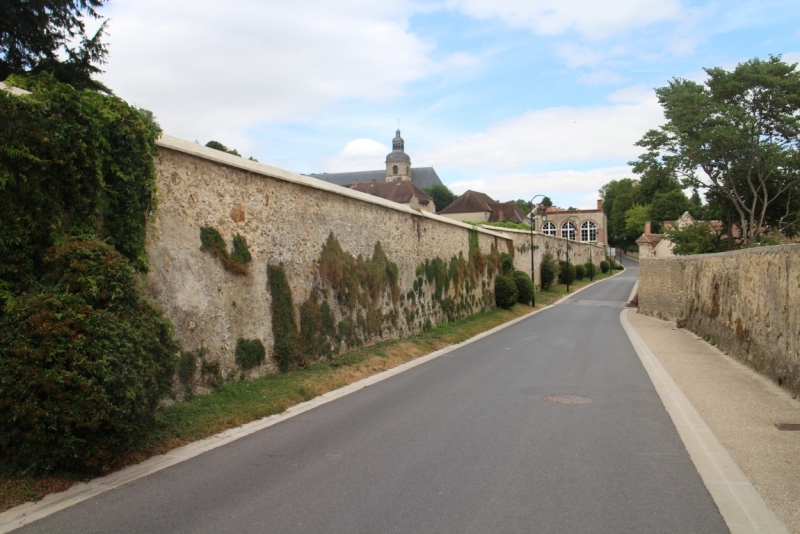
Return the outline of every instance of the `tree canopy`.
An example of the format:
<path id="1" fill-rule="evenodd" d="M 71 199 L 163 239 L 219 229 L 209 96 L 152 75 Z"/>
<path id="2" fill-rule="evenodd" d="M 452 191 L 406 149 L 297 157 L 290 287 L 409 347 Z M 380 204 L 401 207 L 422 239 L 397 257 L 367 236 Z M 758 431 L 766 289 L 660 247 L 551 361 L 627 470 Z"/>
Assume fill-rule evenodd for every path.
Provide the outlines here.
<path id="1" fill-rule="evenodd" d="M 98 66 L 106 62 L 107 50 L 101 40 L 105 30 L 105 23 L 91 36 L 87 35 L 84 21 L 87 17 L 91 19 L 100 19 L 97 10 L 108 0 L 0 0 L 0 80 L 5 80 L 9 75 L 18 74 L 49 72 L 59 81 L 70 84 L 79 89 L 91 89 L 110 93 L 109 89 L 91 77 L 102 72 Z M 76 40 L 80 43 L 77 47 L 69 47 Z"/>
<path id="2" fill-rule="evenodd" d="M 727 224 L 739 226 L 744 246 L 754 246 L 765 229 L 790 234 L 797 232 L 800 224 L 800 101 L 800 74 L 794 65 L 785 64 L 778 55 L 765 61 L 754 59 L 740 64 L 731 72 L 718 68 L 705 69 L 708 79 L 702 84 L 677 77 L 655 91 L 668 122 L 658 129 L 648 131 L 637 144 L 648 151 L 633 162 L 634 172 L 669 183 L 679 176 L 682 186 L 705 189 L 708 202 L 715 202 L 719 213 L 728 214 Z M 726 233 L 733 234 L 729 225 Z"/>

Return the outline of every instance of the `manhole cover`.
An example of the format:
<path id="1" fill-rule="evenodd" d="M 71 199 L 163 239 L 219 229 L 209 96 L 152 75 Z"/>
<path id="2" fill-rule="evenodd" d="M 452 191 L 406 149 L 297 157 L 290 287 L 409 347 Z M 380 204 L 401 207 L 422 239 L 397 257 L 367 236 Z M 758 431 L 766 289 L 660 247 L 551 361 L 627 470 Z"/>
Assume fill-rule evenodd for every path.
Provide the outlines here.
<path id="1" fill-rule="evenodd" d="M 584 404 L 591 403 L 592 399 L 585 397 L 574 395 L 552 395 L 544 397 L 545 401 L 561 404 Z"/>
<path id="2" fill-rule="evenodd" d="M 777 430 L 788 431 L 800 431 L 800 424 L 788 423 L 779 423 L 774 425 L 779 429 Z"/>

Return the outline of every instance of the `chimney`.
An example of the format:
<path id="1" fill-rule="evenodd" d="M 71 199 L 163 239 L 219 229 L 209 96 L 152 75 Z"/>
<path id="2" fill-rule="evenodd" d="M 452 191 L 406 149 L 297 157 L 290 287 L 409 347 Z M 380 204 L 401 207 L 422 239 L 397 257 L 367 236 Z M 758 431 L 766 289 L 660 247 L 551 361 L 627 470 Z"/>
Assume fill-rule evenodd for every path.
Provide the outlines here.
<path id="1" fill-rule="evenodd" d="M 645 226 L 644 233 L 645 235 L 649 235 L 651 232 L 651 221 L 646 221 Z"/>
<path id="2" fill-rule="evenodd" d="M 602 199 L 598 199 L 597 202 L 597 209 L 601 211 L 603 210 L 603 201 Z"/>

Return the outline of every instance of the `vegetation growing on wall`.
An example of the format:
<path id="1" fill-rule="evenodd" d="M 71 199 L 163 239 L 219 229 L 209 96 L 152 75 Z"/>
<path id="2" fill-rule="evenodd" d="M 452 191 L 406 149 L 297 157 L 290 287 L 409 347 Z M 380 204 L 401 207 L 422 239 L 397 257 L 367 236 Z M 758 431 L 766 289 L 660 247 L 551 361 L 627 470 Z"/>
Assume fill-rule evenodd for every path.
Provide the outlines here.
<path id="1" fill-rule="evenodd" d="M 230 253 L 227 250 L 226 244 L 220 233 L 214 227 L 201 227 L 200 232 L 201 247 L 200 250 L 208 253 L 220 260 L 224 268 L 229 272 L 236 275 L 247 275 L 250 273 L 249 268 L 252 258 L 245 237 L 237 233 L 234 237 L 232 249 Z"/>
<path id="2" fill-rule="evenodd" d="M 268 285 L 271 297 L 271 311 L 274 345 L 273 356 L 277 363 L 280 370 L 285 371 L 289 370 L 295 361 L 297 330 L 291 291 L 283 266 L 268 264 L 267 271 Z"/>
<path id="3" fill-rule="evenodd" d="M 266 353 L 264 345 L 259 339 L 252 339 L 238 338 L 235 350 L 235 361 L 243 370 L 248 370 L 262 364 L 265 360 Z"/>

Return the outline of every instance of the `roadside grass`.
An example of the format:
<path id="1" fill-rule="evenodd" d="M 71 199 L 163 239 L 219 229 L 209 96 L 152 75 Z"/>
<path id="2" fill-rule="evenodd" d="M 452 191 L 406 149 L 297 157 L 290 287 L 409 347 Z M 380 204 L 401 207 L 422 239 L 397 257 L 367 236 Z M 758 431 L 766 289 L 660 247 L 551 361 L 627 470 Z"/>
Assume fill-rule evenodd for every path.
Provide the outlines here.
<path id="1" fill-rule="evenodd" d="M 143 440 L 140 447 L 114 466 L 112 472 L 189 443 L 273 414 L 280 413 L 297 404 L 415 359 L 452 344 L 458 343 L 533 311 L 534 307 L 518 304 L 511 310 L 496 309 L 479 313 L 453 323 L 445 323 L 427 332 L 423 332 L 405 339 L 387 340 L 340 356 L 332 360 L 320 361 L 302 369 L 268 375 L 251 381 L 242 381 L 225 385 L 211 394 L 198 396 L 188 402 L 175 403 L 158 412 L 156 426 Z M 49 476 L 27 477 L 0 474 L 0 512 L 29 501 L 36 501 L 51 493 L 64 491 L 77 482 L 88 480 L 84 474 L 58 473 Z M 567 295 L 565 285 L 557 285 L 548 290 L 536 293 L 537 310 L 552 304 Z M 591 282 L 587 279 L 570 284 L 570 294 Z M 621 271 L 595 275 L 595 281 L 607 278 Z"/>

